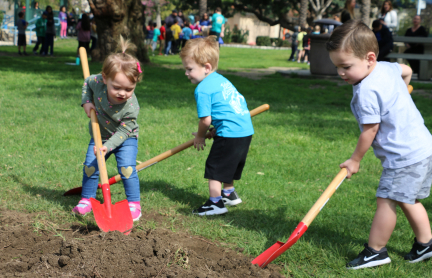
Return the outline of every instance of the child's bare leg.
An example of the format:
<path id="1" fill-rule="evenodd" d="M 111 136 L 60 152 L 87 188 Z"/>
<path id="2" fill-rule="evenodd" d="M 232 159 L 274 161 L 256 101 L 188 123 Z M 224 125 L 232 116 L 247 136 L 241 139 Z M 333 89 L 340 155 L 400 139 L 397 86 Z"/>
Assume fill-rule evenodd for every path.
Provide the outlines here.
<path id="1" fill-rule="evenodd" d="M 210 179 L 209 180 L 209 189 L 210 197 L 217 197 L 221 196 L 221 191 L 222 183 L 219 181 L 214 180 Z"/>
<path id="2" fill-rule="evenodd" d="M 418 242 L 421 243 L 428 243 L 432 238 L 431 228 L 427 212 L 423 205 L 418 201 L 416 199 L 416 203 L 414 205 L 403 203 L 398 203 L 400 207 L 401 207 L 411 226 Z"/>
<path id="3" fill-rule="evenodd" d="M 396 208 L 397 202 L 390 199 L 377 198 L 377 209 L 373 221 L 369 237 L 368 246 L 378 251 L 385 247 L 395 227 L 396 223 Z"/>
<path id="4" fill-rule="evenodd" d="M 228 190 L 234 188 L 234 180 L 233 182 L 228 184 L 229 183 L 224 183 L 223 186 L 225 190 Z"/>

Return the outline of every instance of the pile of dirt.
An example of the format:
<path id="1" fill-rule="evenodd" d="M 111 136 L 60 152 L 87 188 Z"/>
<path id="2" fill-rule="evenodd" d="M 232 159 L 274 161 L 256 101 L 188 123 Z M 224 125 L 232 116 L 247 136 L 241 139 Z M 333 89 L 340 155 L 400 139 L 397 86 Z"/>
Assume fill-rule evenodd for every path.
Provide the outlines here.
<path id="1" fill-rule="evenodd" d="M 146 277 L 203 277 L 284 277 L 280 274 L 281 268 L 276 265 L 271 265 L 267 268 L 263 269 L 251 264 L 251 258 L 228 248 L 222 248 L 207 240 L 181 232 L 177 233 L 165 229 L 133 230 L 131 234 L 126 236 L 119 232 L 104 233 L 96 229 L 90 230 L 86 227 L 75 225 L 69 228 L 60 229 L 48 224 L 41 225 L 31 219 L 32 215 L 15 212 L 0 210 L 0 277 Z"/>

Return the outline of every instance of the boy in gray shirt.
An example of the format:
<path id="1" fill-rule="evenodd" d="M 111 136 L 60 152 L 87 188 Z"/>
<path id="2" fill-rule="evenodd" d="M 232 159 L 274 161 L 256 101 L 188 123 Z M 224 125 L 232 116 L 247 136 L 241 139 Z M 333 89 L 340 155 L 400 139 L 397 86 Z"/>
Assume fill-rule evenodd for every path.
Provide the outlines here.
<path id="1" fill-rule="evenodd" d="M 413 72 L 408 66 L 385 62 L 377 62 L 378 44 L 374 33 L 364 24 L 359 21 L 351 20 L 335 29 L 326 45 L 331 59 L 341 78 L 353 86 L 353 97 L 351 103 L 351 109 L 359 125 L 361 132 L 356 148 L 350 159 L 342 163 L 339 167 L 348 169 L 348 178 L 358 172 L 361 160 L 371 145 L 375 154 L 381 161 L 383 170 L 377 191 L 377 207 L 370 231 L 369 240 L 364 249 L 357 258 L 347 264 L 347 269 L 356 269 L 381 265 L 391 262 L 385 247 L 396 225 L 396 205 L 401 207 L 411 226 L 416 237 L 412 249 L 404 258 L 411 263 L 416 263 L 432 256 L 432 236 L 428 214 L 418 199 L 429 197 L 432 180 L 432 137 L 407 90 Z"/>
<path id="2" fill-rule="evenodd" d="M 27 56 L 28 55 L 26 52 L 26 36 L 25 31 L 29 23 L 24 20 L 24 14 L 23 12 L 19 12 L 18 14 L 19 18 L 17 22 L 18 36 L 18 51 L 19 55 L 23 55 L 23 54 Z M 21 53 L 21 45 L 23 48 L 23 53 Z"/>

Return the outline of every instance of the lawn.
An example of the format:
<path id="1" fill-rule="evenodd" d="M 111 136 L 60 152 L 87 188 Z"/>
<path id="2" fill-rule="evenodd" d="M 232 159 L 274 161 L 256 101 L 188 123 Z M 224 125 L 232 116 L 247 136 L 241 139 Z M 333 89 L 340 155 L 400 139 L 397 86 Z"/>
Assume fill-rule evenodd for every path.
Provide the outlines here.
<path id="1" fill-rule="evenodd" d="M 358 126 L 350 111 L 351 85 L 340 86 L 331 80 L 290 78 L 276 74 L 257 80 L 231 75 L 225 75 L 247 99 L 249 110 L 268 102 L 270 110 L 253 118 L 255 132 L 242 178 L 235 186 L 244 203 L 229 209 L 228 215 L 212 217 L 195 217 L 190 212 L 208 199 L 207 181 L 203 178 L 205 161 L 211 145 L 208 140 L 206 150 L 199 152 L 190 148 L 139 173 L 143 210 L 156 212 L 170 219 L 172 230 L 181 229 L 243 249 L 245 253 L 255 257 L 279 240 L 285 241 L 339 170 L 338 165 L 350 156 L 355 147 L 359 133 Z M 77 42 L 73 40 L 56 41 L 54 58 L 31 56 L 27 57 L 4 55 L 0 56 L 0 156 L 2 160 L 0 167 L 1 208 L 30 212 L 47 212 L 50 220 L 63 223 L 71 223 L 78 220 L 85 224 L 94 222 L 92 215 L 80 220 L 69 213 L 79 200 L 79 196 L 63 197 L 64 191 L 81 185 L 82 165 L 89 139 L 88 120 L 80 106 L 82 79 L 81 67 L 64 64 L 75 61 Z M 387 247 L 393 263 L 378 268 L 347 272 L 344 265 L 361 251 L 367 239 L 375 208 L 375 192 L 381 172 L 380 162 L 370 149 L 364 159 L 359 173 L 342 184 L 300 240 L 290 249 L 273 262 L 284 265 L 284 274 L 289 277 L 430 277 L 432 273 L 430 261 L 413 264 L 406 263 L 402 256 L 410 250 L 414 236 L 402 212 L 398 208 L 398 223 Z M 152 65 L 144 66 L 144 78 L 135 91 L 141 107 L 139 118 L 140 132 L 138 160 L 144 161 L 191 139 L 197 128 L 196 106 L 193 94 L 195 86 L 188 81 L 182 70 L 162 68 L 158 64 L 182 64 L 178 56 L 164 57 L 154 56 Z M 298 63 L 287 62 L 288 51 L 221 48 L 220 68 L 226 70 L 241 68 L 265 68 L 273 66 L 293 67 Z M 432 100 L 428 97 L 432 89 L 432 84 L 414 84 L 414 89 L 421 88 L 426 92 L 422 95 L 413 93 L 413 98 L 428 128 L 432 129 Z M 112 186 L 113 202 L 125 199 L 121 184 Z M 107 162 L 109 177 L 117 175 L 114 159 Z M 0 53 L 15 54 L 16 47 L 0 47 Z M 101 63 L 90 63 L 90 73 L 99 73 Z M 430 197 L 421 202 L 432 213 L 432 202 Z M 143 218 L 138 225 L 150 225 Z"/>

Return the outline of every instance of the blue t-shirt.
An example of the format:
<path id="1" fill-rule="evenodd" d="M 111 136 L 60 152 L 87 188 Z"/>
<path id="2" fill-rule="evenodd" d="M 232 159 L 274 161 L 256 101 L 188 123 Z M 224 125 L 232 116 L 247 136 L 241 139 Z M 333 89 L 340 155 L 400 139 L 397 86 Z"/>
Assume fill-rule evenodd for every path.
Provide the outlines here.
<path id="1" fill-rule="evenodd" d="M 200 19 L 200 26 L 209 26 L 210 24 L 210 20 L 206 20 L 202 19 L 201 21 Z"/>
<path id="2" fill-rule="evenodd" d="M 192 30 L 188 27 L 184 27 L 182 30 L 183 35 L 183 39 L 186 40 L 190 40 L 190 38 L 192 34 Z"/>
<path id="3" fill-rule="evenodd" d="M 362 131 L 364 124 L 380 124 L 379 129 L 373 141 L 372 145 L 375 154 L 381 161 L 383 168 L 396 169 L 412 165 L 432 155 L 432 137 L 429 131 L 424 124 L 423 118 L 414 103 L 401 76 L 402 72 L 402 68 L 398 63 L 378 62 L 372 72 L 358 84 L 353 86 L 353 97 L 351 103 L 351 109 Z"/>
<path id="4" fill-rule="evenodd" d="M 223 15 L 216 13 L 214 13 L 212 17 L 212 26 L 211 31 L 218 33 L 221 33 L 221 29 L 223 24 L 225 24 L 225 19 Z"/>
<path id="5" fill-rule="evenodd" d="M 161 34 L 159 29 L 155 28 L 154 30 L 153 39 L 154 42 L 157 42 L 158 38 Z"/>
<path id="6" fill-rule="evenodd" d="M 212 125 L 215 127 L 217 136 L 233 138 L 246 137 L 254 134 L 254 130 L 252 125 L 250 113 L 245 99 L 237 90 L 230 81 L 221 75 L 215 72 L 213 72 L 200 82 L 195 90 L 195 99 L 197 103 L 197 110 L 199 118 L 210 116 L 212 117 Z"/>

